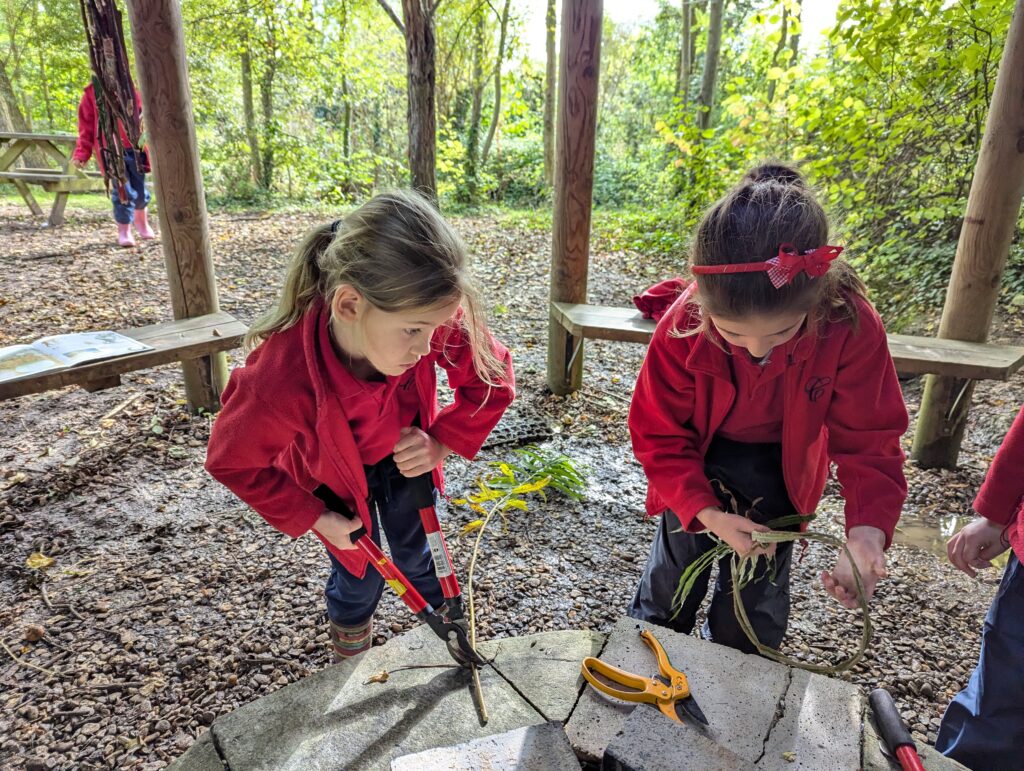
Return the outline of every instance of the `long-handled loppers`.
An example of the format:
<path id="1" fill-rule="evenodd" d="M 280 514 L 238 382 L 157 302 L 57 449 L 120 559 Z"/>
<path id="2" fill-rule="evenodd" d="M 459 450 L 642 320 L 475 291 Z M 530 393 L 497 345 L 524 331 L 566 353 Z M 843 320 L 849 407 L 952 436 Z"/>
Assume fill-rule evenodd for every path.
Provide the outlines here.
<path id="1" fill-rule="evenodd" d="M 428 472 L 409 481 L 432 554 L 435 570 L 446 601 L 442 608 L 434 609 L 372 539 L 363 525 L 349 535 L 352 543 L 363 552 L 371 564 L 417 617 L 426 624 L 445 642 L 452 657 L 464 667 L 472 664 L 483 665 L 487 663 L 475 650 L 470 642 L 460 589 L 434 506 L 432 475 Z M 356 516 L 338 495 L 325 485 L 321 485 L 313 492 L 332 511 L 352 520 Z"/>

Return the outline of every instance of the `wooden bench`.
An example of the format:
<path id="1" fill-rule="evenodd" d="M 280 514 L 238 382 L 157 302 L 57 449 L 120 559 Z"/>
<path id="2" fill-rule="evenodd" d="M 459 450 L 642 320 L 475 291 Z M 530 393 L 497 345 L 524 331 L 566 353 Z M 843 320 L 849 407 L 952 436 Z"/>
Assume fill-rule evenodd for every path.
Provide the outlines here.
<path id="1" fill-rule="evenodd" d="M 247 331 L 246 325 L 229 314 L 219 312 L 192 318 L 117 331 L 121 334 L 152 346 L 152 350 L 83 364 L 69 368 L 30 375 L 0 383 L 0 400 L 45 391 L 70 385 L 79 385 L 90 392 L 119 385 L 121 374 L 182 360 L 194 359 L 239 347 Z"/>
<path id="2" fill-rule="evenodd" d="M 80 171 L 71 164 L 70 156 L 77 140 L 77 136 L 70 134 L 32 134 L 0 131 L 0 183 L 13 184 L 33 213 L 42 217 L 43 211 L 29 189 L 28 185 L 38 185 L 48 192 L 57 193 L 46 222 L 50 226 L 58 226 L 64 222 L 64 212 L 69 194 L 105 189 L 101 173 L 94 171 Z M 55 162 L 58 168 L 15 168 L 15 163 L 29 150 L 37 151 Z"/>
<path id="3" fill-rule="evenodd" d="M 64 222 L 64 212 L 70 194 L 104 189 L 103 177 L 97 172 L 64 173 L 53 169 L 20 169 L 13 171 L 0 171 L 0 183 L 6 182 L 14 185 L 35 216 L 43 216 L 44 212 L 28 188 L 28 184 L 41 186 L 47 192 L 57 193 L 46 221 L 48 226 L 58 226 Z"/>
<path id="4" fill-rule="evenodd" d="M 905 375 L 938 374 L 973 380 L 1006 380 L 1024 365 L 1024 347 L 974 343 L 952 340 L 895 334 L 888 334 L 889 348 L 898 373 Z M 653 320 L 643 318 L 639 311 L 630 308 L 553 302 L 551 306 L 552 317 L 575 338 L 649 343 L 656 325 Z M 567 370 L 571 367 L 579 349 L 579 344 L 566 366 Z"/>

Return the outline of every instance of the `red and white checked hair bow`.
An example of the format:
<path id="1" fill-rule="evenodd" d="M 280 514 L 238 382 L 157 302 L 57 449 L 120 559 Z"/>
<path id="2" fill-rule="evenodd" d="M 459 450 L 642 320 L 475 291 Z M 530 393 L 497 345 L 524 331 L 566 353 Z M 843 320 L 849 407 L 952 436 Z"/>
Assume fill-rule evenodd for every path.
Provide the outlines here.
<path id="1" fill-rule="evenodd" d="M 813 278 L 823 276 L 829 269 L 831 264 L 843 250 L 841 246 L 824 245 L 801 253 L 791 244 L 781 244 L 777 256 L 765 261 L 755 262 L 692 266 L 691 270 L 696 275 L 760 272 L 767 272 L 769 279 L 775 288 L 779 288 L 792 282 L 801 271 Z"/>

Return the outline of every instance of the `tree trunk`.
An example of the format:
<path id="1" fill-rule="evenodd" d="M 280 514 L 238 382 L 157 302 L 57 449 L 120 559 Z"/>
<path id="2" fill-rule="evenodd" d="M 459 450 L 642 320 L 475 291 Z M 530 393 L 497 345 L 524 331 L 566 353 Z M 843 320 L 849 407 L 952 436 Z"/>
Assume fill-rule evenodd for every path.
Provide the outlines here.
<path id="1" fill-rule="evenodd" d="M 688 100 L 689 84 L 692 73 L 692 54 L 693 10 L 691 0 L 683 0 L 681 9 L 682 21 L 682 29 L 677 74 L 676 95 L 684 105 Z"/>
<path id="2" fill-rule="evenodd" d="M 434 23 L 429 0 L 402 0 L 407 62 L 407 86 L 408 154 L 412 187 L 436 201 L 436 126 L 435 103 L 436 74 L 435 70 L 436 46 Z"/>
<path id="3" fill-rule="evenodd" d="M 263 129 L 263 139 L 260 166 L 260 186 L 269 191 L 273 185 L 274 167 L 274 146 L 273 142 L 274 118 L 273 84 L 276 73 L 276 60 L 269 56 L 264 65 L 264 69 L 260 79 L 260 94 Z"/>
<path id="4" fill-rule="evenodd" d="M 711 114 L 714 104 L 714 93 L 721 47 L 723 12 L 725 0 L 710 0 L 709 24 L 707 38 L 707 45 L 701 87 L 697 103 L 697 125 L 702 130 L 707 129 L 710 124 Z"/>
<path id="5" fill-rule="evenodd" d="M 31 133 L 31 127 L 25 118 L 18 103 L 11 81 L 7 73 L 4 61 L 0 61 L 0 94 L 12 132 Z M 26 166 L 38 168 L 44 168 L 49 165 L 43 153 L 34 148 L 28 148 L 20 157 L 21 163 Z"/>
<path id="6" fill-rule="evenodd" d="M 499 43 L 495 71 L 495 95 L 493 117 L 481 153 L 481 166 L 486 165 L 490 149 L 501 116 L 502 74 L 502 66 L 505 53 L 509 15 L 511 0 L 506 0 L 500 20 L 500 28 Z"/>
<path id="7" fill-rule="evenodd" d="M 55 124 L 52 100 L 48 85 L 48 75 L 45 63 L 45 58 L 43 48 L 39 48 L 38 53 L 40 75 L 43 92 L 43 96 L 48 126 L 52 129 L 56 128 Z"/>
<path id="8" fill-rule="evenodd" d="M 546 70 L 543 121 L 544 177 L 546 185 L 550 188 L 553 184 L 554 172 L 554 121 L 557 69 L 557 59 L 555 39 L 556 27 L 556 0 L 547 0 L 546 29 Z"/>
<path id="9" fill-rule="evenodd" d="M 556 178 L 555 182 L 550 297 L 551 302 L 585 303 L 587 298 L 587 281 L 598 99 L 603 6 L 602 0 L 563 0 L 557 129 Z M 571 336 L 552 314 L 549 319 L 547 363 L 547 382 L 553 393 L 562 394 L 580 388 L 582 381 L 583 339 Z"/>
<path id="10" fill-rule="evenodd" d="M 478 191 L 480 135 L 484 83 L 483 70 L 483 59 L 486 42 L 486 20 L 483 9 L 479 8 L 476 12 L 474 28 L 471 90 L 472 96 L 470 113 L 466 135 L 466 153 L 464 166 L 465 180 L 465 189 L 462 202 L 476 203 L 478 199 Z"/>
<path id="11" fill-rule="evenodd" d="M 153 161 L 155 197 L 159 202 L 160 235 L 175 319 L 189 318 L 218 311 L 219 307 L 188 79 L 180 3 L 176 0 L 128 0 L 127 6 L 135 52 L 135 58 Z M 226 354 L 219 353 L 182 362 L 186 396 L 192 408 L 216 411 L 220 405 L 220 394 L 227 381 Z"/>
<path id="12" fill-rule="evenodd" d="M 789 47 L 792 52 L 792 55 L 789 61 L 793 65 L 797 60 L 799 50 L 800 32 L 796 30 L 790 37 Z M 802 6 L 803 0 L 796 0 L 794 12 L 792 15 L 793 21 L 802 22 Z"/>
<path id="13" fill-rule="evenodd" d="M 240 56 L 244 120 L 250 158 L 250 177 L 253 182 L 262 186 L 263 180 L 259 135 L 256 127 L 252 80 L 252 60 L 249 42 L 248 31 L 243 31 L 240 36 L 241 52 Z"/>
<path id="14" fill-rule="evenodd" d="M 1024 118 L 1024 0 L 1017 0 L 998 73 L 961 230 L 939 330 L 939 337 L 974 342 L 986 342 L 1024 193 L 1024 143 L 1021 133 Z M 973 388 L 973 382 L 946 376 L 927 376 L 913 447 L 913 457 L 924 467 L 954 468 L 956 464 Z"/>
<path id="15" fill-rule="evenodd" d="M 343 122 L 342 126 L 343 132 L 343 156 L 347 161 L 351 156 L 351 139 L 352 107 L 349 82 L 347 75 L 347 69 L 343 69 L 341 76 L 341 89 L 343 104 Z M 348 46 L 348 35 L 349 17 L 347 1 L 342 0 L 340 7 L 339 23 L 340 21 L 339 40 L 340 49 L 343 55 Z"/>
<path id="16" fill-rule="evenodd" d="M 341 83 L 343 103 L 343 120 L 342 127 L 343 133 L 342 137 L 343 141 L 343 155 L 346 160 L 351 157 L 351 133 L 352 109 L 349 86 L 347 76 L 342 76 L 342 83 Z"/>
<path id="17" fill-rule="evenodd" d="M 776 67 L 779 55 L 786 46 L 788 29 L 788 4 L 783 0 L 782 7 L 782 17 L 781 22 L 780 37 L 772 56 L 770 68 Z M 769 103 L 773 102 L 778 80 L 769 80 L 767 99 Z"/>

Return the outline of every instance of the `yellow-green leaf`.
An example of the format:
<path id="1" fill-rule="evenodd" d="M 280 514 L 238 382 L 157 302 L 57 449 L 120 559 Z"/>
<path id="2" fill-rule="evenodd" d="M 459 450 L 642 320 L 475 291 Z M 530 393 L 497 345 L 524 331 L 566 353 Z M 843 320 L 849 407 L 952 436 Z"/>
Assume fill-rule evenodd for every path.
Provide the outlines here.
<path id="1" fill-rule="evenodd" d="M 503 510 L 513 509 L 517 509 L 527 511 L 528 509 L 527 503 L 525 501 L 518 499 L 511 499 L 502 506 Z"/>
<path id="2" fill-rule="evenodd" d="M 478 529 L 482 527 L 484 523 L 483 519 L 478 519 L 470 522 L 465 525 L 461 528 L 460 535 L 461 536 L 465 535 Z"/>
<path id="3" fill-rule="evenodd" d="M 26 560 L 26 565 L 28 568 L 36 570 L 48 567 L 54 564 L 55 560 L 54 558 L 46 556 L 39 552 L 33 552 Z"/>
<path id="4" fill-rule="evenodd" d="M 543 479 L 535 482 L 522 484 L 513 489 L 513 494 L 523 494 L 537 491 L 547 486 L 550 482 L 550 477 L 546 477 Z"/>

